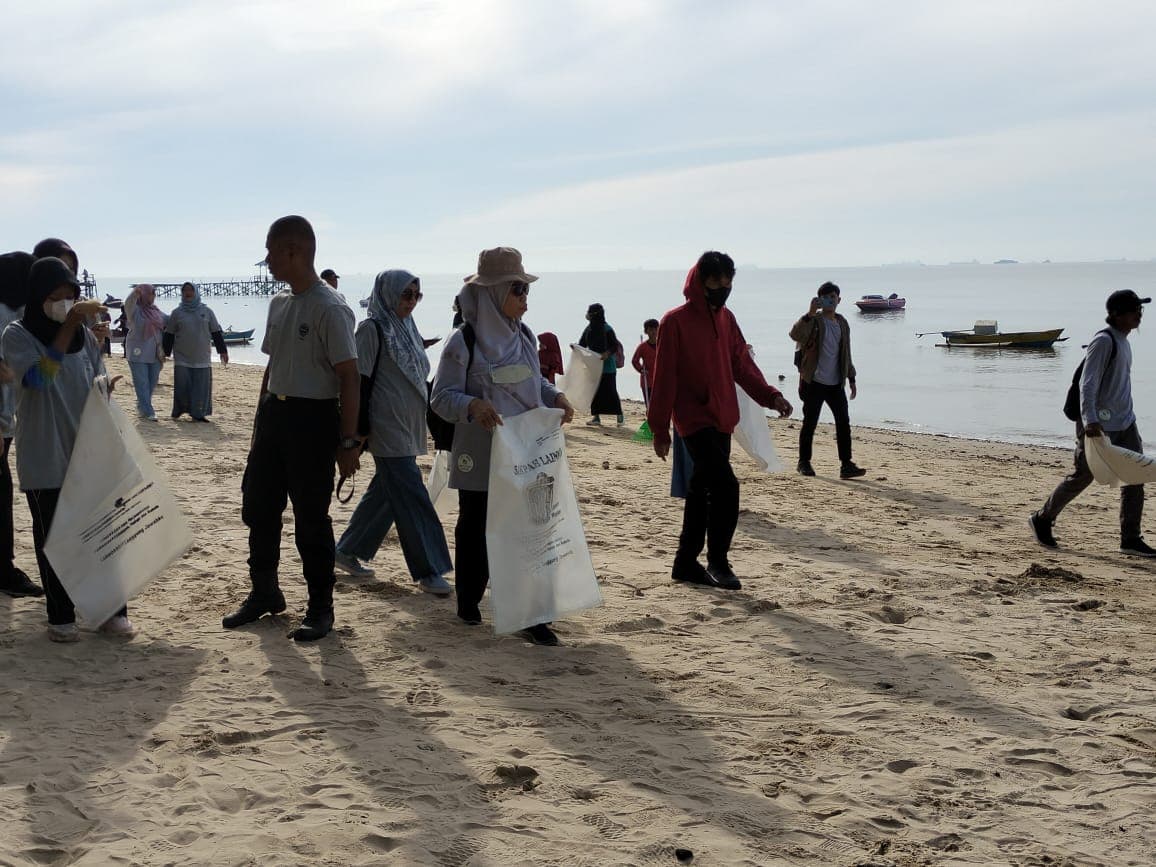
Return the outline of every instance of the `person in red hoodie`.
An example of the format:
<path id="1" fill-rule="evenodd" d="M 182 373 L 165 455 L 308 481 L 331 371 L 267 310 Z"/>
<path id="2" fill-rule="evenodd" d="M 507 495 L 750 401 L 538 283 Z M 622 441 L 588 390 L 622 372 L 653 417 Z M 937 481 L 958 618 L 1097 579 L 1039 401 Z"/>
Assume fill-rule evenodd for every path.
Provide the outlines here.
<path id="1" fill-rule="evenodd" d="M 728 555 L 739 513 L 739 485 L 730 464 L 731 436 L 739 420 L 736 382 L 759 404 L 777 411 L 782 418 L 791 415 L 792 406 L 779 391 L 768 384 L 751 356 L 734 314 L 726 306 L 735 272 L 734 261 L 725 253 L 710 251 L 703 254 L 687 276 L 683 292 L 687 303 L 666 313 L 659 327 L 654 383 L 648 413 L 656 455 L 665 461 L 671 445 L 670 420 L 689 450 L 694 466 L 685 501 L 683 523 L 672 571 L 672 580 L 731 590 L 741 589 L 741 583 L 730 567 Z M 707 567 L 697 561 L 706 543 Z"/>

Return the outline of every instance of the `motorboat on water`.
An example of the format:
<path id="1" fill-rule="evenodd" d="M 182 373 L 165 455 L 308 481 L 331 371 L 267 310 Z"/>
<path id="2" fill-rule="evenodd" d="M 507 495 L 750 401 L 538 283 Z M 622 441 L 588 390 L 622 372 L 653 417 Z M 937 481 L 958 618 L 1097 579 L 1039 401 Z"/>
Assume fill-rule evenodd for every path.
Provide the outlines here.
<path id="1" fill-rule="evenodd" d="M 223 342 L 227 345 L 243 345 L 251 343 L 255 329 L 243 330 L 239 331 L 235 330 L 231 325 L 222 331 Z"/>
<path id="2" fill-rule="evenodd" d="M 876 294 L 863 295 L 860 300 L 854 302 L 861 312 L 883 312 L 891 310 L 905 310 L 906 299 L 898 296 L 895 292 L 887 296 Z"/>

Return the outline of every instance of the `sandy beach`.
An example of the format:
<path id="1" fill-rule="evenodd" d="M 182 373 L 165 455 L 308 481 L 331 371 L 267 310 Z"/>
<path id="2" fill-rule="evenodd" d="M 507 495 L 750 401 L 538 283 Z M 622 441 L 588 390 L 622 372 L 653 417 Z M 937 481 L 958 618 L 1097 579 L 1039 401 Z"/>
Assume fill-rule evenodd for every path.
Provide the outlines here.
<path id="1" fill-rule="evenodd" d="M 856 429 L 856 461 L 870 470 L 862 481 L 840 482 L 831 428 L 816 435 L 815 478 L 760 474 L 744 454 L 735 455 L 743 508 L 731 558 L 745 589 L 728 593 L 675 585 L 668 576 L 683 503 L 668 497 L 669 467 L 629 437 L 643 418 L 639 404 L 628 406 L 629 431 L 573 425 L 566 442 L 605 606 L 555 624 L 564 647 L 548 649 L 459 624 L 452 602 L 421 594 L 410 582 L 394 535 L 373 563 L 377 580 L 338 579 L 336 633 L 309 647 L 285 639 L 303 611 L 305 592 L 289 525 L 283 539 L 282 582 L 289 612 L 228 633 L 219 620 L 247 592 L 247 532 L 241 522 L 239 487 L 262 370 L 238 365 L 216 370 L 213 425 L 170 420 L 172 368 L 166 366 L 155 402 L 163 421 L 139 427 L 174 486 L 195 534 L 194 546 L 130 606 L 140 635 L 127 643 L 91 633 L 72 646 L 47 641 L 42 600 L 0 598 L 0 865 L 128 864 L 665 865 L 696 865 L 1151 864 L 1156 850 L 1156 565 L 1118 555 L 1117 492 L 1096 486 L 1072 505 L 1058 523 L 1059 553 L 1036 546 L 1025 521 L 1070 465 L 1071 452 Z M 35 575 L 28 510 L 17 495 L 17 563 Z M 799 421 L 771 422 L 779 454 L 793 471 Z M 355 501 L 332 509 L 337 532 L 346 525 Z M 126 381 L 115 398 L 131 413 L 132 389 Z"/>

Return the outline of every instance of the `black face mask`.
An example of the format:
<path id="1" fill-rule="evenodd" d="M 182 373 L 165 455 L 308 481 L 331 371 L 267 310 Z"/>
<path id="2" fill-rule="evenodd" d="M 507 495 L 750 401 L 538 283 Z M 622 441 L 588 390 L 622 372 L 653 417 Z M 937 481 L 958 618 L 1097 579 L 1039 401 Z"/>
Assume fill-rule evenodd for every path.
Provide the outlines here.
<path id="1" fill-rule="evenodd" d="M 714 289 L 707 287 L 705 290 L 705 297 L 709 305 L 716 308 L 720 308 L 724 306 L 731 293 L 731 287 L 720 287 Z"/>

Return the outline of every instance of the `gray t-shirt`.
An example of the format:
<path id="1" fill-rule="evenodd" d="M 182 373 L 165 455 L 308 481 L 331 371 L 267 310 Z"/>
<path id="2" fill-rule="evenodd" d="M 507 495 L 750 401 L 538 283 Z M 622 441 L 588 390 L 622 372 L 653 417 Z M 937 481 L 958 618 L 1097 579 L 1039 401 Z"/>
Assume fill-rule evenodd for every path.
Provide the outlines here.
<path id="1" fill-rule="evenodd" d="M 372 320 L 366 319 L 357 327 L 356 338 L 359 374 L 370 378 L 376 361 L 378 366 L 370 399 L 370 427 L 369 450 L 375 456 L 387 458 L 423 455 L 427 453 L 426 406 L 427 396 L 424 390 L 419 392 L 388 353 L 382 352 L 378 361 L 380 343 L 377 328 Z"/>
<path id="2" fill-rule="evenodd" d="M 211 333 L 222 330 L 213 312 L 209 307 L 202 304 L 194 311 L 183 311 L 179 306 L 170 313 L 165 329 L 166 333 L 174 335 L 172 358 L 176 366 L 195 368 L 211 368 Z"/>
<path id="3" fill-rule="evenodd" d="M 334 366 L 340 363 L 358 358 L 354 335 L 354 313 L 327 284 L 320 280 L 309 289 L 296 295 L 289 289 L 277 293 L 270 301 L 266 331 L 261 350 L 268 355 L 268 391 L 277 395 L 317 399 L 333 399 L 339 397 L 340 385 Z"/>
<path id="4" fill-rule="evenodd" d="M 842 328 L 837 318 L 823 318 L 822 324 L 822 343 L 819 349 L 817 366 L 812 379 L 816 382 L 826 385 L 840 385 L 842 381 L 839 360 Z"/>
<path id="5" fill-rule="evenodd" d="M 47 348 L 18 321 L 5 328 L 2 340 L 2 355 L 17 377 L 12 386 L 17 394 L 15 435 L 16 465 L 21 490 L 57 489 L 62 487 L 75 442 L 82 412 L 95 377 L 105 372 L 98 343 L 89 330 L 85 329 L 85 346 L 77 353 L 65 354 L 55 377 L 42 390 L 22 385 L 26 372 L 48 356 Z"/>
<path id="6" fill-rule="evenodd" d="M 10 438 L 14 435 L 15 392 L 16 384 L 0 384 L 0 436 L 5 439 Z M 22 317 L 23 307 L 15 310 L 0 302 L 0 335 L 13 322 Z M 0 360 L 4 359 L 0 353 Z"/>

